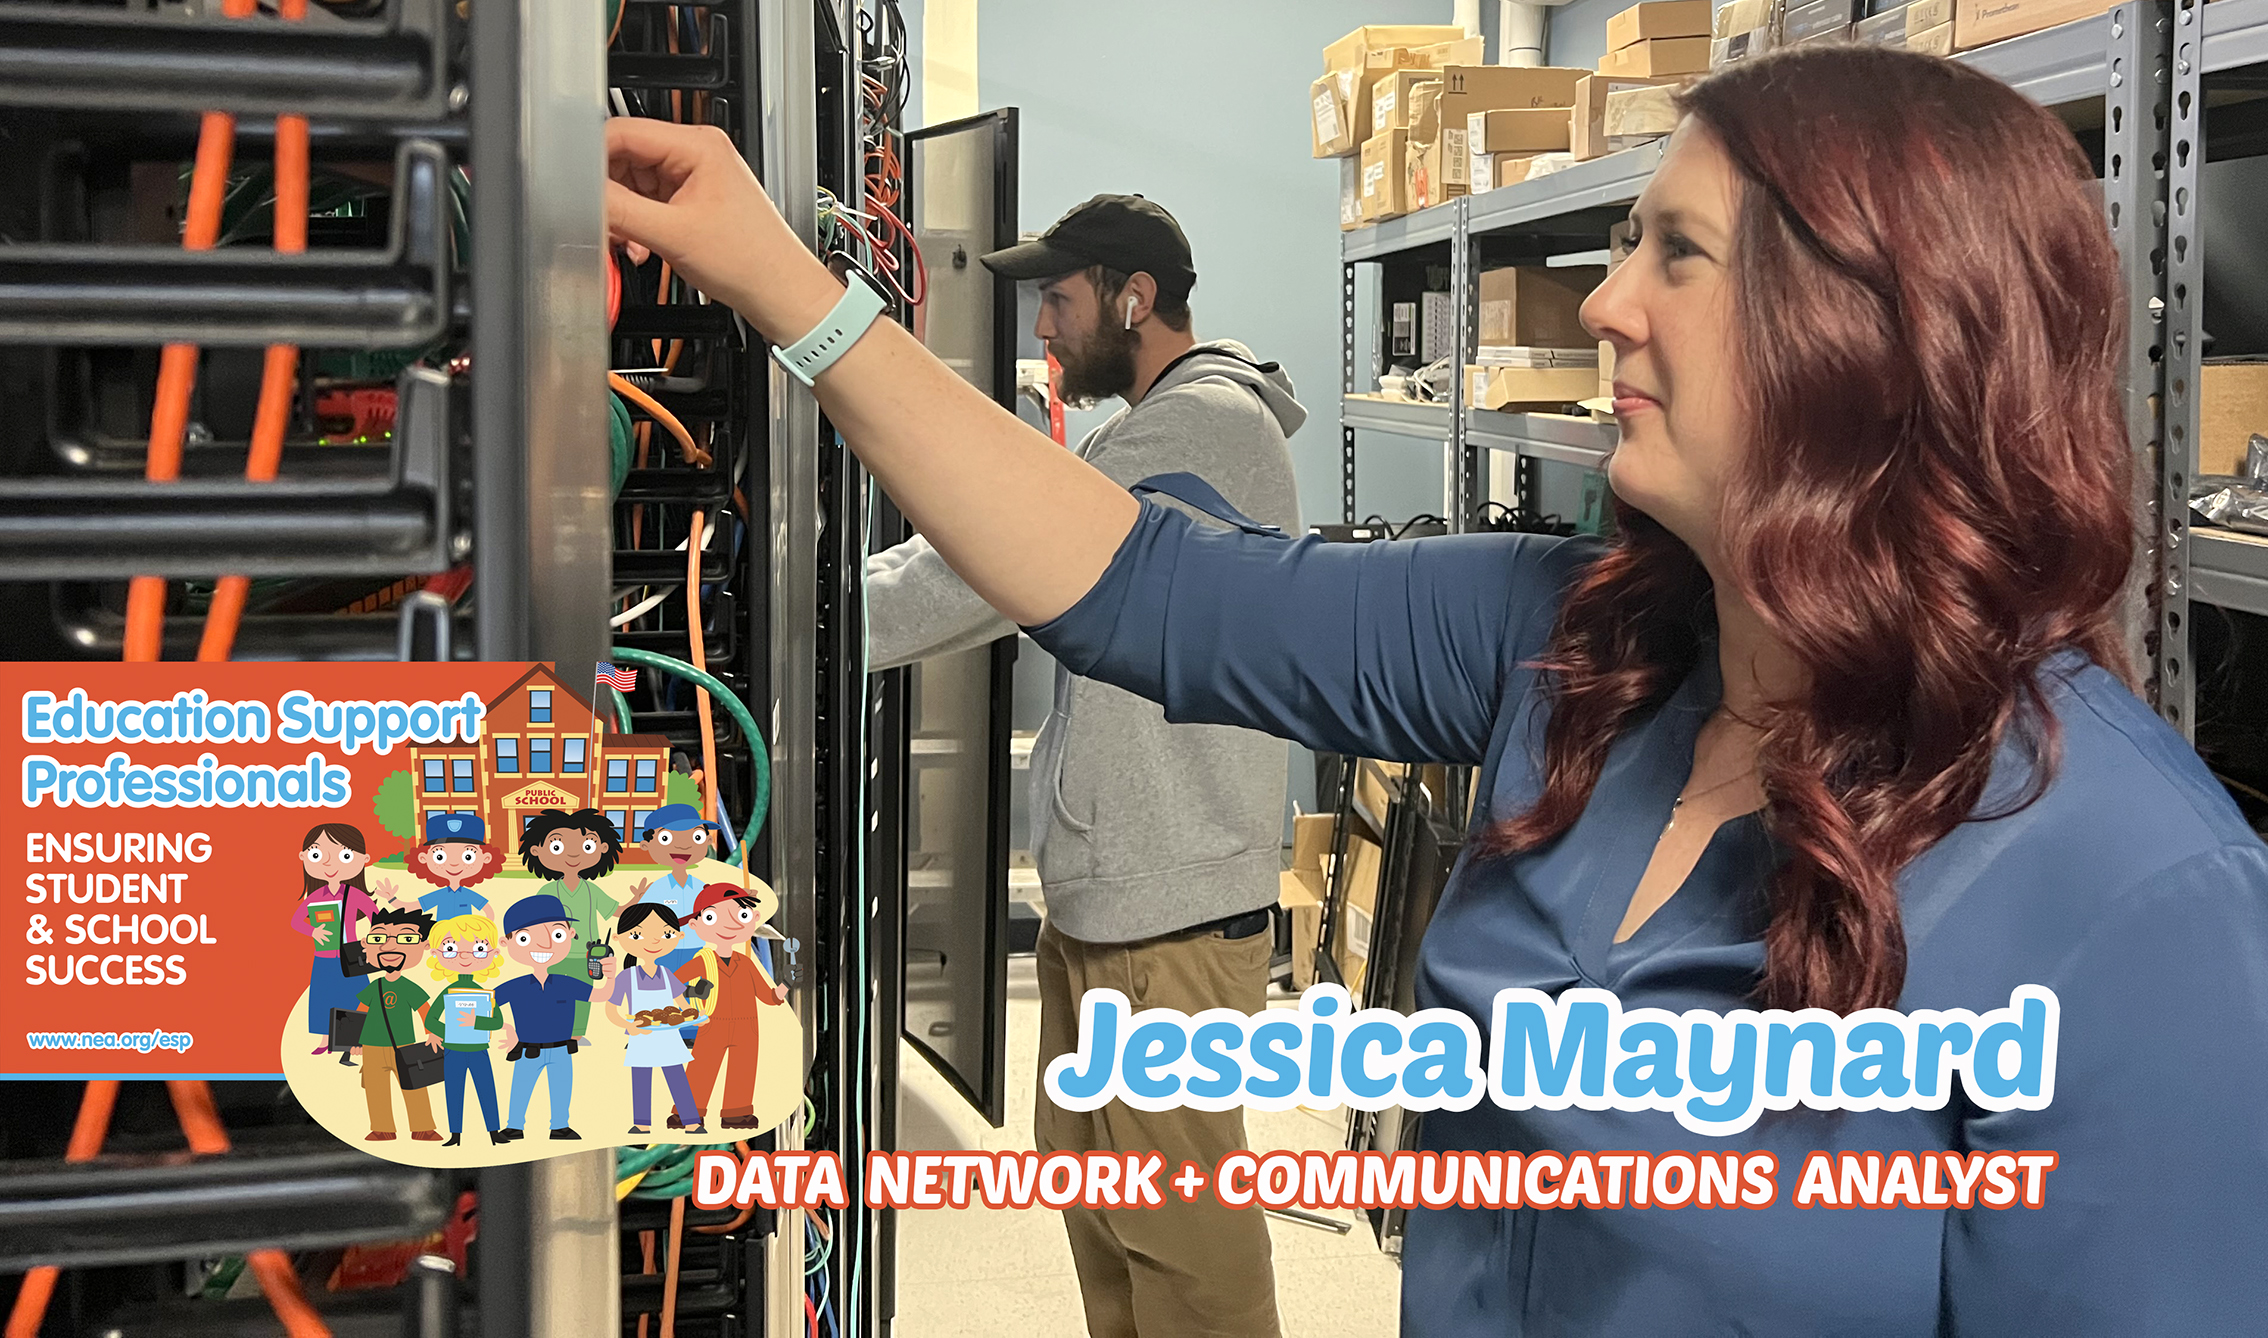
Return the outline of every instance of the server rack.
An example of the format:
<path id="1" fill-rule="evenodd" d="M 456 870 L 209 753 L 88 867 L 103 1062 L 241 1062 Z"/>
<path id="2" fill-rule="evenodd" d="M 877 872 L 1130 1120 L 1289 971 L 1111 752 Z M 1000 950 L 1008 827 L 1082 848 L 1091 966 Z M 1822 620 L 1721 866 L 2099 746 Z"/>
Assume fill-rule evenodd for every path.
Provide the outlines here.
<path id="1" fill-rule="evenodd" d="M 813 1106 L 775 1141 L 832 1148 L 853 1168 L 894 1108 L 894 995 L 866 964 L 894 947 L 895 921 L 860 892 L 866 692 L 858 633 L 866 481 L 802 388 L 790 386 L 732 314 L 626 266 L 623 319 L 607 334 L 600 138 L 605 116 L 692 107 L 735 137 L 807 242 L 815 241 L 817 189 L 860 202 L 862 6 L 852 0 L 477 0 L 317 0 L 303 21 L 227 17 L 219 0 L 128 0 L 104 6 L 0 2 L 0 166 L 39 189 L 0 196 L 0 546 L 7 659 L 116 658 L 127 633 L 122 583 L 149 574 L 175 581 L 164 657 L 194 654 L 206 582 L 232 572 L 261 581 L 235 644 L 240 659 L 551 659 L 569 682 L 625 648 L 686 659 L 693 616 L 668 599 L 625 619 L 645 591 L 685 579 L 681 548 L 695 511 L 715 538 L 696 576 L 708 667 L 774 734 L 752 739 L 718 713 L 716 785 L 735 836 L 748 813 L 763 748 L 780 798 L 753 861 L 780 890 L 790 951 L 777 965 L 805 1024 Z M 175 1296 L 179 1261 L 260 1246 L 307 1251 L 461 1230 L 478 1204 L 467 1280 L 421 1263 L 393 1290 L 317 1298 L 333 1333 L 546 1335 L 639 1330 L 662 1285 L 642 1272 L 640 1234 L 671 1230 L 667 1205 L 617 1201 L 611 1152 L 472 1173 L 418 1171 L 369 1158 L 312 1126 L 277 1082 L 212 1085 L 238 1151 L 181 1165 L 57 1162 L 77 1084 L 12 1084 L 0 1158 L 0 1268 L 65 1267 L 44 1332 L 237 1333 L 270 1327 L 265 1303 Z M 824 1293 L 843 1323 L 876 1332 L 887 1319 L 887 1237 L 855 1207 L 827 1226 L 829 1262 L 806 1271 L 804 1221 L 690 1212 L 674 1309 L 681 1334 L 804 1333 L 807 1294 Z M 318 220 L 304 259 L 243 245 L 184 255 L 165 211 L 205 110 L 235 112 L 240 164 L 264 160 L 277 113 L 306 114 L 317 164 L 361 174 L 360 207 Z M 261 344 L 296 341 L 326 378 L 393 383 L 392 419 L 344 443 L 328 432 L 310 384 L 273 484 L 237 483 Z M 686 360 L 629 378 L 700 439 L 715 468 L 696 468 L 654 427 L 652 459 L 610 480 L 607 368 L 638 367 L 647 340 L 682 344 Z M 183 339 L 206 347 L 178 484 L 140 481 L 157 345 Z M 669 735 L 687 766 L 700 757 L 700 725 L 681 686 L 649 674 L 626 704 L 637 731 Z M 180 1144 L 157 1084 L 125 1085 L 110 1146 L 127 1156 Z M 109 1198 L 127 1180 L 153 1192 L 128 1211 Z"/>

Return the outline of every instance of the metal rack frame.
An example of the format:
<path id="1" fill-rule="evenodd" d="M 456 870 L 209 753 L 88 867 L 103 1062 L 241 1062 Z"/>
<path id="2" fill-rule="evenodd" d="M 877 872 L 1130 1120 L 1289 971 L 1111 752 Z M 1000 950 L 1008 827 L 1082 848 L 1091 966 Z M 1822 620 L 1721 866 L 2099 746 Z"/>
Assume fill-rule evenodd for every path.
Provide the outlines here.
<path id="1" fill-rule="evenodd" d="M 2162 640 L 2175 646 L 2187 644 L 2190 604 L 2199 602 L 2268 617 L 2268 542 L 2254 536 L 2189 525 L 2185 471 L 2195 471 L 2200 427 L 2204 296 L 2203 167 L 2208 158 L 2213 114 L 2207 103 L 2208 86 L 2237 82 L 2254 89 L 2268 73 L 2268 0 L 2175 0 L 2167 222 L 2169 270 L 2167 313 L 2166 429 L 2168 444 L 2160 486 L 2166 502 L 2160 537 L 2169 554 L 2159 585 Z M 2187 676 L 2180 680 L 2179 714 L 2167 717 L 2186 730 L 2194 728 L 2193 690 Z"/>

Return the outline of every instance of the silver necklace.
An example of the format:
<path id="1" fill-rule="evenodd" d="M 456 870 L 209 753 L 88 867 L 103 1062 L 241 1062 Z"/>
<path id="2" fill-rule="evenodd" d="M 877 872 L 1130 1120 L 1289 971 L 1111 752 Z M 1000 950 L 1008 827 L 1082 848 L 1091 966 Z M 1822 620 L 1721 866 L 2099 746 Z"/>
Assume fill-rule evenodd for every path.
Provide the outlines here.
<path id="1" fill-rule="evenodd" d="M 1673 827 L 1680 813 L 1689 800 L 1698 800 L 1727 788 L 1743 780 L 1748 779 L 1751 773 L 1741 773 L 1691 795 L 1681 795 L 1673 800 L 1672 813 L 1663 830 L 1665 837 Z"/>
<path id="2" fill-rule="evenodd" d="M 1673 800 L 1671 815 L 1663 830 L 1664 838 L 1673 829 L 1680 813 L 1689 800 L 1697 800 L 1705 798 L 1752 776 L 1754 772 L 1751 768 L 1690 795 L 1681 794 Z M 1710 720 L 1704 723 L 1704 729 L 1718 717 L 1726 713 L 1726 708 L 1721 705 L 1711 715 Z"/>

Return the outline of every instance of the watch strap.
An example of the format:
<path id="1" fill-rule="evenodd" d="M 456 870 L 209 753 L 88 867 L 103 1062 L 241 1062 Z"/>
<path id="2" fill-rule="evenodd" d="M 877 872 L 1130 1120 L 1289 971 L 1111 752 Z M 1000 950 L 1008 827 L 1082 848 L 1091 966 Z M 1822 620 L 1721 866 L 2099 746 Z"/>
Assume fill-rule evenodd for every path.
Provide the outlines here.
<path id="1" fill-rule="evenodd" d="M 773 355 L 791 375 L 808 387 L 865 334 L 887 305 L 878 291 L 854 270 L 840 299 L 816 328 L 792 346 L 774 346 Z"/>

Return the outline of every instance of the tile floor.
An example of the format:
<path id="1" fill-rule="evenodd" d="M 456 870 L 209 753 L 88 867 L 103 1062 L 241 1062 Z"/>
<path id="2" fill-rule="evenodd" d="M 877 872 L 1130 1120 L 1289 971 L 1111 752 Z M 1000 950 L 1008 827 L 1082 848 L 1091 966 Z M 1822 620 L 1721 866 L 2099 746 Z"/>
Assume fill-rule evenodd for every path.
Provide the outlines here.
<path id="1" fill-rule="evenodd" d="M 902 1212 L 898 1229 L 897 1338 L 992 1338 L 996 1335 L 1074 1336 L 1085 1332 L 1072 1260 L 1060 1221 L 1049 1211 L 969 1208 Z M 1345 1235 L 1271 1218 L 1279 1308 L 1286 1338 L 1392 1338 L 1396 1330 L 1400 1276 L 1396 1264 L 1378 1251 L 1366 1220 Z M 1006 1123 L 990 1130 L 918 1053 L 908 1050 L 902 1083 L 945 1117 L 945 1128 L 904 1128 L 901 1146 L 1029 1150 L 1039 1008 L 1030 957 L 1010 959 Z M 1253 1149 L 1329 1150 L 1343 1146 L 1344 1112 L 1247 1112 L 1247 1130 Z"/>

